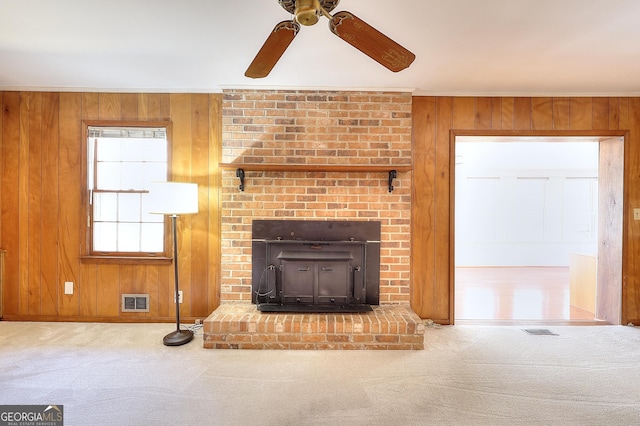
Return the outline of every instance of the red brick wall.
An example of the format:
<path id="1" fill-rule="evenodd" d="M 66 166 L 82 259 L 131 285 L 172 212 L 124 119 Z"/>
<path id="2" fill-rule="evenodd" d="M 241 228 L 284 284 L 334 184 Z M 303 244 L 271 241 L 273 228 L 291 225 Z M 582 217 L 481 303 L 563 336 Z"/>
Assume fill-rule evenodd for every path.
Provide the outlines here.
<path id="1" fill-rule="evenodd" d="M 411 164 L 411 93 L 386 92 L 266 91 L 226 90 L 223 102 L 223 162 L 248 164 L 329 165 L 370 166 Z M 222 242 L 221 301 L 251 301 L 251 223 L 253 219 L 288 219 L 375 220 L 381 222 L 381 278 L 380 303 L 409 303 L 410 279 L 410 244 L 411 172 L 400 172 L 394 182 L 394 192 L 388 192 L 388 174 L 384 172 L 252 171 L 250 166 L 245 166 L 245 192 L 238 191 L 239 182 L 234 170 L 224 170 L 222 177 Z"/>

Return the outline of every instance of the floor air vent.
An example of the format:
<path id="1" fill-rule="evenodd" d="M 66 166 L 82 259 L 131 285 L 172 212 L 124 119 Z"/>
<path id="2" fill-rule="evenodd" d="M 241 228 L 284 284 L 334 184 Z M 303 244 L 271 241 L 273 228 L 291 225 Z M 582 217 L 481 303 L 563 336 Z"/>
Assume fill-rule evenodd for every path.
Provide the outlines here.
<path id="1" fill-rule="evenodd" d="M 122 301 L 121 312 L 149 312 L 149 294 L 122 294 Z"/>
<path id="2" fill-rule="evenodd" d="M 547 329 L 522 329 L 527 333 L 533 335 L 544 335 L 553 336 L 557 336 L 559 335 Z"/>

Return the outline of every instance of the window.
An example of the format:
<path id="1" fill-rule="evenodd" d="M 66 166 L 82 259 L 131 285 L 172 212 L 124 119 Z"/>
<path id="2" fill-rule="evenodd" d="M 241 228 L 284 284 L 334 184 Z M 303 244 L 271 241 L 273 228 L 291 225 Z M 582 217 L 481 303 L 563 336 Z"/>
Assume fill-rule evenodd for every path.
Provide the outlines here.
<path id="1" fill-rule="evenodd" d="M 149 181 L 167 181 L 169 169 L 168 148 L 168 122 L 163 125 L 146 123 L 138 125 L 120 125 L 90 124 L 86 126 L 87 138 L 87 174 L 88 201 L 87 211 L 88 215 L 87 252 L 88 256 L 116 256 L 121 257 L 166 256 L 165 221 L 164 215 L 148 214 L 146 207 Z"/>

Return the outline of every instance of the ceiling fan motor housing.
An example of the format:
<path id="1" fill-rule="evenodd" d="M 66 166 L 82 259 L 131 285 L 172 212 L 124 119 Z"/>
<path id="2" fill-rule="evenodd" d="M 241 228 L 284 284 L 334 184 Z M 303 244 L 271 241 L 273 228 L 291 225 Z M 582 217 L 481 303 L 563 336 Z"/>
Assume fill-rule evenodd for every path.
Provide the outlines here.
<path id="1" fill-rule="evenodd" d="M 296 15 L 296 10 L 298 6 L 298 3 L 302 4 L 315 3 L 316 15 L 319 18 L 323 13 L 319 8 L 323 9 L 328 13 L 336 8 L 340 0 L 312 0 L 311 2 L 302 0 L 303 1 L 295 0 L 278 0 L 278 2 L 282 8 L 283 8 L 292 15 Z"/>
<path id="2" fill-rule="evenodd" d="M 317 23 L 319 19 L 319 11 L 317 6 L 316 0 L 297 0 L 295 8 L 295 15 L 296 21 L 302 25 L 309 26 L 313 25 Z"/>

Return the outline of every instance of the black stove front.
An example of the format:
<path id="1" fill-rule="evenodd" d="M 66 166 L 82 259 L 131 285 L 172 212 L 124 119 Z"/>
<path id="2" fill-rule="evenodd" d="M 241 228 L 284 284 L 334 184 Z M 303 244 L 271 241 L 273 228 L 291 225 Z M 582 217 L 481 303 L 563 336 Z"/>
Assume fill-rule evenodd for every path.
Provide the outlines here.
<path id="1" fill-rule="evenodd" d="M 380 246 L 380 222 L 342 221 L 254 220 L 252 232 L 252 302 L 257 304 L 259 310 L 273 312 L 358 312 L 371 310 L 371 305 L 379 304 Z"/>

